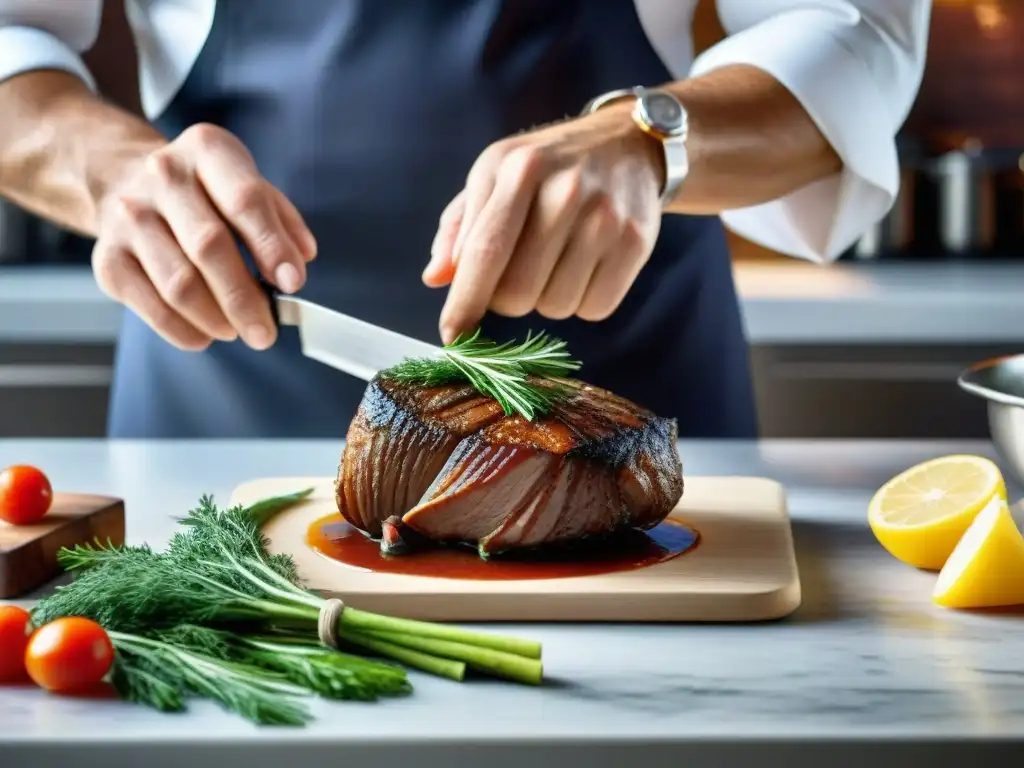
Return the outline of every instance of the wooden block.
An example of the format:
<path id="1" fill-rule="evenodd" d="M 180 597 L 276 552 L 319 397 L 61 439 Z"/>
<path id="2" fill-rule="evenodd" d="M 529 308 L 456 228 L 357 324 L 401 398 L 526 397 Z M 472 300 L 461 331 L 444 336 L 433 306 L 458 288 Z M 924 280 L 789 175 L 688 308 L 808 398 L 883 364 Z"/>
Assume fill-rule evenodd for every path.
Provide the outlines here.
<path id="1" fill-rule="evenodd" d="M 61 548 L 98 541 L 106 544 L 108 540 L 115 545 L 123 545 L 125 534 L 125 513 L 123 500 L 97 495 L 71 493 L 55 493 L 51 508 L 41 521 L 33 525 L 15 526 L 0 522 L 0 600 L 20 596 L 40 587 L 63 572 L 57 561 L 57 554 Z"/>
<path id="2" fill-rule="evenodd" d="M 337 511 L 331 477 L 313 477 L 255 479 L 234 489 L 230 504 L 245 504 L 313 486 L 316 491 L 303 502 L 279 514 L 265 526 L 271 552 L 292 555 L 307 586 L 327 596 L 336 596 L 355 607 L 409 618 L 442 621 L 745 622 L 778 619 L 789 614 L 800 605 L 801 590 L 785 491 L 779 483 L 762 477 L 687 477 L 684 496 L 672 517 L 699 532 L 700 542 L 692 551 L 662 563 L 630 571 L 539 580 L 472 580 L 400 575 L 350 567 L 328 559 L 309 548 L 306 537 L 310 524 Z"/>

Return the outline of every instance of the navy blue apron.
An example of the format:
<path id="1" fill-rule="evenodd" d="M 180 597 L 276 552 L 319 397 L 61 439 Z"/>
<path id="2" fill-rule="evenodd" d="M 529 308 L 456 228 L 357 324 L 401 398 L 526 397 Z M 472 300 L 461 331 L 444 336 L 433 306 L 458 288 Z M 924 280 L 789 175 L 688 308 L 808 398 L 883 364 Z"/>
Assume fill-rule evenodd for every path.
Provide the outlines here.
<path id="1" fill-rule="evenodd" d="M 265 177 L 294 201 L 319 243 L 301 296 L 397 331 L 435 343 L 445 291 L 425 287 L 420 279 L 442 209 L 461 188 L 472 162 L 492 141 L 574 113 L 594 94 L 636 84 L 656 85 L 672 79 L 648 41 L 631 0 L 219 0 L 211 33 L 187 80 L 156 124 L 170 138 L 197 122 L 213 122 L 233 132 L 249 147 Z M 717 217 L 665 216 L 656 250 L 618 311 L 604 322 L 487 316 L 483 331 L 498 340 L 523 337 L 527 330 L 546 330 L 567 340 L 572 354 L 584 362 L 580 377 L 678 420 L 681 437 L 755 437 L 756 421 L 748 357 L 723 229 Z M 366 384 L 302 356 L 294 329 L 283 329 L 273 349 L 253 352 L 242 343 L 216 343 L 204 353 L 181 352 L 166 343 L 128 311 L 118 345 L 109 416 L 110 437 L 343 438 Z"/>

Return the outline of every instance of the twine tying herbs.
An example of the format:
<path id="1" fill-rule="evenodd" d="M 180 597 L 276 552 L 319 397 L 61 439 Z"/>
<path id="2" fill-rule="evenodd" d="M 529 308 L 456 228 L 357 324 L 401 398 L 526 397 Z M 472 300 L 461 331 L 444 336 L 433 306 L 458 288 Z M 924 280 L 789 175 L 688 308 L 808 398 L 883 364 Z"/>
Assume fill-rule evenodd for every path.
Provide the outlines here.
<path id="1" fill-rule="evenodd" d="M 318 635 L 320 642 L 329 647 L 337 649 L 340 643 L 338 628 L 339 623 L 346 606 L 342 600 L 335 598 L 330 598 L 325 601 L 320 610 L 318 618 Z"/>

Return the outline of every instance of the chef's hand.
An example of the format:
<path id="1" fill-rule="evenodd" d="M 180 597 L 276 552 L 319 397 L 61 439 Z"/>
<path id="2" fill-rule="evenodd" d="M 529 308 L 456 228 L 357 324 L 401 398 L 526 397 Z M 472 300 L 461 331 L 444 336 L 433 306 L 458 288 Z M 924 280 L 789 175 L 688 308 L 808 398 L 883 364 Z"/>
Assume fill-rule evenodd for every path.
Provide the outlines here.
<path id="1" fill-rule="evenodd" d="M 133 310 L 170 344 L 185 350 L 202 350 L 215 339 L 230 341 L 240 337 L 251 347 L 264 350 L 275 342 L 276 332 L 267 301 L 247 269 L 235 241 L 235 234 L 245 243 L 262 275 L 284 292 L 295 292 L 305 281 L 307 262 L 315 257 L 316 243 L 295 207 L 260 174 L 249 152 L 236 137 L 221 128 L 201 123 L 183 132 L 180 137 L 133 162 L 124 182 L 102 201 L 92 267 L 99 285 L 110 296 Z"/>
<path id="2" fill-rule="evenodd" d="M 597 113 L 508 138 L 489 146 L 471 168 L 465 187 L 443 212 L 423 281 L 432 288 L 451 284 L 439 324 L 444 344 L 475 328 L 487 310 L 506 316 L 523 316 L 534 310 L 554 320 L 576 316 L 593 322 L 606 318 L 618 307 L 649 257 L 659 231 L 661 215 L 659 196 L 665 172 L 660 146 L 636 127 L 625 104 L 608 106 Z"/>

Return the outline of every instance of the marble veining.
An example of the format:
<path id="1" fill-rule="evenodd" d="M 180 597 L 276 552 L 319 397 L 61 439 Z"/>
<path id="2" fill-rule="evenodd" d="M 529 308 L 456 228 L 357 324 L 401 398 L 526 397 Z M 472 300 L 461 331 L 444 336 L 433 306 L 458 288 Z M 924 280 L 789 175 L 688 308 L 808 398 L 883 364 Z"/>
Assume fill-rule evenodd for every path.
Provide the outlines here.
<path id="1" fill-rule="evenodd" d="M 596 745 L 610 740 L 685 743 L 692 739 L 894 739 L 918 742 L 964 737 L 1022 738 L 1024 726 L 1024 612 L 964 613 L 937 608 L 928 600 L 935 577 L 894 562 L 874 541 L 864 519 L 867 501 L 881 482 L 909 465 L 932 456 L 963 451 L 993 455 L 988 443 L 786 441 L 760 443 L 682 442 L 680 448 L 688 474 L 754 474 L 773 477 L 787 486 L 803 590 L 803 605 L 793 616 L 778 622 L 745 625 L 519 626 L 502 628 L 543 640 L 548 684 L 538 691 L 491 681 L 469 681 L 461 685 L 414 674 L 416 692 L 407 699 L 376 705 L 317 703 L 318 721 L 303 731 L 257 729 L 209 704 L 196 704 L 186 716 L 165 716 L 118 702 L 57 698 L 29 689 L 0 688 L 0 764 L 6 750 L 67 743 L 103 744 L 111 753 L 143 739 L 182 746 L 229 742 L 253 746 L 266 742 L 313 745 L 397 744 L 423 742 L 479 743 L 494 739 L 521 744 L 550 740 Z M 173 517 L 208 491 L 223 500 L 239 482 L 261 476 L 332 474 L 340 442 L 88 442 L 0 441 L 0 465 L 26 461 L 46 467 L 58 488 L 121 494 L 127 501 L 129 538 L 162 546 L 173 529 Z"/>

